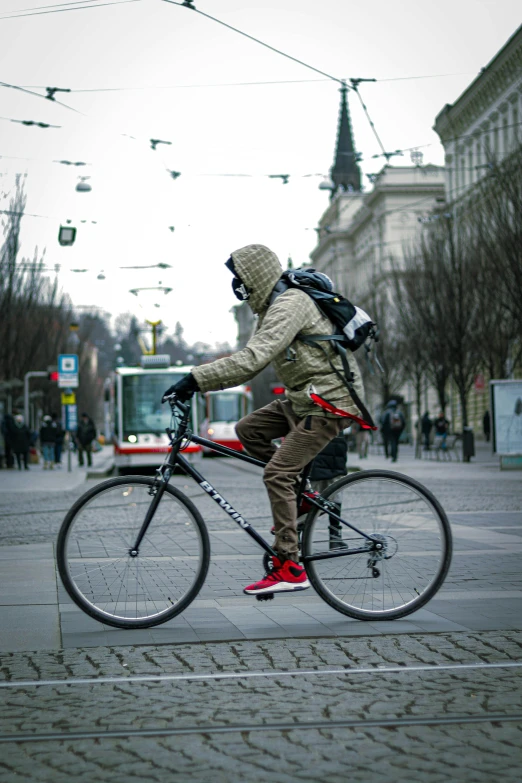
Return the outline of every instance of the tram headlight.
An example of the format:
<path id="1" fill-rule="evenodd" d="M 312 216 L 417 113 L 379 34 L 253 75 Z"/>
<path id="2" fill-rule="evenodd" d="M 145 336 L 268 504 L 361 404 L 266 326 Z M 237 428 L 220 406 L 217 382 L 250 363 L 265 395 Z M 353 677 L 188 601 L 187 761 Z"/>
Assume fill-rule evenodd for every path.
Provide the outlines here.
<path id="1" fill-rule="evenodd" d="M 137 436 L 132 434 L 127 437 L 129 438 L 127 438 L 130 443 L 136 443 L 137 441 Z"/>
<path id="2" fill-rule="evenodd" d="M 214 429 L 212 428 L 208 428 L 207 432 L 209 435 L 213 435 L 214 433 Z"/>

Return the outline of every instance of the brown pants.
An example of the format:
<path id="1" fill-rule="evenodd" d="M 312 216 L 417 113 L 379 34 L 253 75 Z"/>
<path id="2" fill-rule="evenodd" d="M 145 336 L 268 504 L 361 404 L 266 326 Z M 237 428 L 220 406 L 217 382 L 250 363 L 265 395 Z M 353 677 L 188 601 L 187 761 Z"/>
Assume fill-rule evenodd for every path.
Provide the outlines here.
<path id="1" fill-rule="evenodd" d="M 264 472 L 264 482 L 270 499 L 275 529 L 275 549 L 282 560 L 290 559 L 296 561 L 298 557 L 296 486 L 296 478 L 302 470 L 345 426 L 343 420 L 317 415 L 310 416 L 300 419 L 294 413 L 289 402 L 277 400 L 239 420 L 236 429 L 238 437 L 250 455 L 267 462 Z M 281 447 L 277 448 L 271 441 L 284 437 Z"/>

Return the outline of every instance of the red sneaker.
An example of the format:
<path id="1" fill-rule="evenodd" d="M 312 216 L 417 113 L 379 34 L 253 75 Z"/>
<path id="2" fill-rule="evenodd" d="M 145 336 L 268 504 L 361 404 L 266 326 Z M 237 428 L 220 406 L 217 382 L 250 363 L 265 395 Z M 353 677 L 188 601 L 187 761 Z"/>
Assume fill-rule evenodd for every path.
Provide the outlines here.
<path id="1" fill-rule="evenodd" d="M 305 569 L 297 563 L 288 559 L 282 563 L 279 558 L 273 556 L 272 560 L 273 564 L 272 570 L 265 575 L 263 579 L 244 588 L 244 593 L 252 595 L 266 593 L 299 591 L 306 589 L 310 586 Z"/>

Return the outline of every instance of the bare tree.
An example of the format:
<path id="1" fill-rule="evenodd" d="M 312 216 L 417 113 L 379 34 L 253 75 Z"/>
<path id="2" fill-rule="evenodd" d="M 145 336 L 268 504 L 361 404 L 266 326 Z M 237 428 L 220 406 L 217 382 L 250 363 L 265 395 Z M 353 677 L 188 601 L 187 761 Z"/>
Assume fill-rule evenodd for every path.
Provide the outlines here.
<path id="1" fill-rule="evenodd" d="M 488 353 L 488 363 L 493 377 L 503 377 L 513 363 L 520 360 L 522 327 L 522 211 L 522 144 L 499 164 L 489 161 L 490 173 L 475 190 L 464 208 L 470 214 L 474 229 L 475 247 L 481 258 L 480 270 L 481 278 L 480 286 L 485 295 L 484 318 L 492 320 L 491 327 L 485 335 L 485 348 Z M 491 299 L 495 300 L 492 308 Z"/>
<path id="2" fill-rule="evenodd" d="M 36 247 L 33 259 L 19 258 L 20 242 L 19 235 L 26 199 L 21 178 L 17 176 L 14 196 L 11 200 L 7 218 L 4 223 L 4 241 L 0 251 L 0 379 L 22 378 L 29 370 L 45 370 L 48 365 L 54 365 L 59 352 L 65 346 L 71 314 L 71 306 L 68 298 L 61 293 L 56 280 L 49 280 L 44 267 L 44 254 L 40 255 Z"/>
<path id="3" fill-rule="evenodd" d="M 363 359 L 358 357 L 367 393 L 378 395 L 382 408 L 392 398 L 398 396 L 405 379 L 405 371 L 400 337 L 396 329 L 397 319 L 396 307 L 390 293 L 390 287 L 382 280 L 374 280 L 370 288 L 371 293 L 361 305 L 370 313 L 372 318 L 378 325 L 380 331 L 379 340 L 376 346 L 376 351 L 382 370 L 378 371 L 366 364 Z"/>
<path id="4" fill-rule="evenodd" d="M 427 372 L 437 385 L 442 409 L 445 402 L 445 387 L 449 374 L 453 379 L 458 391 L 461 406 L 463 427 L 468 426 L 468 395 L 483 360 L 480 341 L 481 311 L 476 282 L 476 259 L 473 240 L 473 223 L 461 217 L 455 218 L 453 214 L 445 213 L 437 216 L 432 225 L 421 238 L 416 249 L 406 260 L 406 266 L 400 282 L 404 302 L 416 326 L 412 334 L 420 333 L 426 342 Z"/>

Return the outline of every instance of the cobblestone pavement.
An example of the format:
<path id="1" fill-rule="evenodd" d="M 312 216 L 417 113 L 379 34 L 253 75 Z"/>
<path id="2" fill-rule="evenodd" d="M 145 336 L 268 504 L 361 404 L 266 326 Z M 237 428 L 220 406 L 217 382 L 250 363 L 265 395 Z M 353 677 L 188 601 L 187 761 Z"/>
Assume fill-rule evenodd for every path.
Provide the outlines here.
<path id="1" fill-rule="evenodd" d="M 488 668 L 488 664 L 511 664 L 522 659 L 522 632 L 487 632 L 343 640 L 285 641 L 105 649 L 9 654 L 0 656 L 0 677 L 12 687 L 1 689 L 0 728 L 0 779 L 8 781 L 186 781 L 262 781 L 272 773 L 285 783 L 296 780 L 311 781 L 473 781 L 488 783 L 495 777 L 514 782 L 520 779 L 522 716 L 522 668 Z M 267 677 L 136 682 L 134 676 L 161 675 L 227 674 L 265 672 Z M 96 738 L 25 741 L 28 735 L 93 731 Z M 76 678 L 118 677 L 118 682 L 73 683 Z M 38 681 L 69 679 L 69 683 L 37 686 Z M 160 732 L 186 730 L 183 736 L 160 736 Z M 281 672 L 301 670 L 299 676 L 285 677 Z M 481 668 L 458 668 L 458 664 L 482 664 Z M 439 667 L 422 671 L 410 668 L 421 665 Z M 356 724 L 348 727 L 331 725 L 341 721 Z M 315 728 L 291 726 L 314 722 Z M 331 668 L 347 670 L 343 674 L 331 673 Z M 106 736 L 113 730 L 123 736 Z M 282 730 L 268 728 L 283 723 Z M 19 742 L 8 741 L 16 733 Z"/>
<path id="2" fill-rule="evenodd" d="M 522 483 L 518 475 L 494 472 L 491 467 L 408 462 L 403 450 L 398 467 L 424 482 L 439 498 L 449 514 L 455 538 L 455 558 L 443 589 L 426 607 L 405 620 L 381 624 L 358 623 L 330 610 L 310 591 L 298 600 L 283 595 L 268 608 L 239 593 L 242 583 L 261 569 L 259 551 L 194 484 L 177 475 L 173 482 L 197 502 L 210 529 L 213 561 L 207 582 L 195 603 L 180 617 L 155 630 L 130 632 L 104 629 L 71 605 L 55 578 L 52 545 L 65 510 L 93 481 L 69 491 L 0 493 L 0 574 L 0 608 L 2 645 L 13 652 L 0 654 L 0 695 L 0 781 L 99 782 L 156 781 L 254 783 L 273 777 L 281 781 L 424 783 L 489 783 L 497 777 L 519 783 L 522 758 L 522 666 L 498 668 L 486 665 L 522 663 Z M 221 460 L 204 460 L 203 473 L 265 534 L 270 526 L 267 500 L 258 469 Z M 181 679 L 191 676 L 267 672 L 269 677 Z M 119 678 L 105 683 L 77 683 L 78 678 Z M 316 675 L 306 672 L 342 668 L 348 672 Z M 375 457 L 364 467 L 387 467 L 383 459 Z M 36 685 L 41 680 L 69 680 L 73 682 Z M 179 679 L 136 681 L 160 675 Z M 50 623 L 57 622 L 54 637 L 48 633 Z M 297 676 L 283 676 L 282 671 L 301 671 Z M 463 664 L 478 668 L 441 668 Z M 71 739 L 70 732 L 90 735 Z M 45 740 L 46 733 L 65 736 Z M 38 590 L 30 577 L 37 572 Z M 373 666 L 376 672 L 354 671 Z M 422 665 L 439 669 L 413 670 Z"/>

